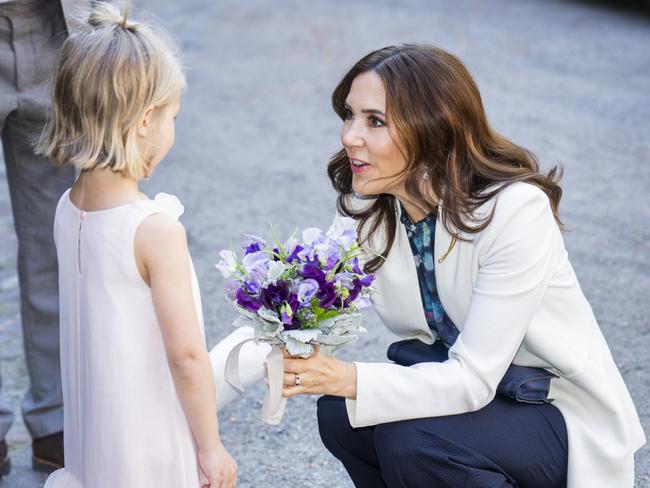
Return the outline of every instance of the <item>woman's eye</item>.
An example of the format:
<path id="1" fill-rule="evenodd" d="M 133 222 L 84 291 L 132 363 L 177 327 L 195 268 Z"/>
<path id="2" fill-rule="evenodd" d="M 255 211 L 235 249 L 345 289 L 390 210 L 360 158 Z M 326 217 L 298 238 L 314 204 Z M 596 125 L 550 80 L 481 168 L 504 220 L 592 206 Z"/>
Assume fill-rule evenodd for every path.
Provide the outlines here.
<path id="1" fill-rule="evenodd" d="M 369 123 L 371 127 L 381 127 L 385 125 L 384 121 L 374 116 L 369 118 Z"/>
<path id="2" fill-rule="evenodd" d="M 351 110 L 347 109 L 344 109 L 343 116 L 344 120 L 348 120 L 353 118 L 353 114 Z"/>

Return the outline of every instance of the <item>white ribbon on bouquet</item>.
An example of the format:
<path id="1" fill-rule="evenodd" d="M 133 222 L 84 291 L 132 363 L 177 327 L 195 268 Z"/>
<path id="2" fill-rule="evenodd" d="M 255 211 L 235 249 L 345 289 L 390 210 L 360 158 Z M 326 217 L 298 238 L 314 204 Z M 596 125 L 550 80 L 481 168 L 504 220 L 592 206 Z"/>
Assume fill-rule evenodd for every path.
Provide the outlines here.
<path id="1" fill-rule="evenodd" d="M 261 417 L 264 422 L 271 425 L 278 425 L 282 420 L 288 398 L 282 397 L 284 370 L 284 360 L 282 348 L 277 344 L 272 346 L 271 350 L 266 357 L 268 384 L 261 412 Z M 255 338 L 248 338 L 237 344 L 230 352 L 226 360 L 225 369 L 225 378 L 227 383 L 240 393 L 243 393 L 244 389 L 241 380 L 239 369 L 239 357 L 241 349 L 246 343 L 258 340 Z"/>

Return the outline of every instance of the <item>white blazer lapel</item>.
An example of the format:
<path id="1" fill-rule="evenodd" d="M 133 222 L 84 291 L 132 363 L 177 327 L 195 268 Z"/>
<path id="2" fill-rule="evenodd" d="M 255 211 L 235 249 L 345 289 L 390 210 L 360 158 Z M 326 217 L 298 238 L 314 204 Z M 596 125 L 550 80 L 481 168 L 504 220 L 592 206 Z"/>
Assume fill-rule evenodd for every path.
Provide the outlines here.
<path id="1" fill-rule="evenodd" d="M 421 298 L 417 273 L 406 230 L 399 220 L 399 206 L 398 208 L 396 236 L 392 248 L 383 265 L 376 273 L 375 290 L 371 299 L 376 312 L 386 327 L 401 337 L 410 338 L 418 338 L 427 343 L 432 343 L 435 338 L 427 323 Z M 373 246 L 377 250 L 381 249 Z"/>

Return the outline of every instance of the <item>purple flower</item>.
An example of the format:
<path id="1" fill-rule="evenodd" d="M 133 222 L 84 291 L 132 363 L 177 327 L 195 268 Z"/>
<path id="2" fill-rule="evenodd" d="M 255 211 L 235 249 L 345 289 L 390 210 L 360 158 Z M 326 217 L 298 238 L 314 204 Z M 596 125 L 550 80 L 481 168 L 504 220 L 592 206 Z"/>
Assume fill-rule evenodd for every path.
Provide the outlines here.
<path id="1" fill-rule="evenodd" d="M 294 315 L 290 323 L 287 323 L 283 321 L 284 325 L 284 327 L 283 325 L 284 330 L 296 330 L 300 328 L 300 322 L 296 316 Z"/>
<path id="2" fill-rule="evenodd" d="M 349 291 L 349 296 L 345 299 L 343 303 L 343 307 L 346 307 L 357 298 L 359 294 L 362 290 L 362 286 L 361 281 L 357 278 L 353 278 L 353 287 Z"/>
<path id="3" fill-rule="evenodd" d="M 280 250 L 276 247 L 274 248 L 273 249 L 273 259 L 274 261 L 278 261 L 280 260 L 279 256 L 280 254 Z"/>
<path id="4" fill-rule="evenodd" d="M 301 272 L 301 276 L 306 279 L 310 278 L 321 284 L 326 283 L 326 276 L 324 272 L 320 267 L 320 263 L 316 255 L 313 260 L 307 261 L 303 267 Z"/>
<path id="5" fill-rule="evenodd" d="M 300 259 L 299 254 L 304 248 L 300 245 L 298 244 L 293 250 L 289 256 L 288 256 L 286 262 L 291 263 L 295 260 Z"/>
<path id="6" fill-rule="evenodd" d="M 249 254 L 251 253 L 258 252 L 262 249 L 261 248 L 259 243 L 253 243 L 251 244 L 245 248 L 245 254 Z"/>
<path id="7" fill-rule="evenodd" d="M 278 280 L 276 284 L 270 284 L 261 291 L 261 299 L 266 308 L 277 311 L 282 304 L 289 299 L 290 293 L 288 283 L 282 280 Z"/>
<path id="8" fill-rule="evenodd" d="M 297 296 L 294 294 L 290 294 L 288 300 L 282 303 L 280 309 L 280 313 L 281 319 L 284 325 L 284 330 L 289 330 L 298 329 L 300 326 L 300 322 L 297 317 L 296 314 L 299 305 Z"/>
<path id="9" fill-rule="evenodd" d="M 333 305 L 337 298 L 336 288 L 333 283 L 325 281 L 324 283 L 320 283 L 320 287 L 318 292 L 316 296 L 319 300 L 319 306 L 322 308 L 327 308 Z"/>
<path id="10" fill-rule="evenodd" d="M 241 247 L 245 250 L 245 255 L 261 251 L 264 246 L 266 246 L 266 242 L 260 237 L 253 235 L 245 235 L 245 239 Z"/>
<path id="11" fill-rule="evenodd" d="M 254 295 L 258 295 L 260 291 L 261 288 L 259 283 L 255 281 L 246 281 L 245 284 L 246 290 L 249 294 Z"/>
<path id="12" fill-rule="evenodd" d="M 353 272 L 359 275 L 365 274 L 362 271 L 359 266 L 359 261 L 357 257 L 356 256 L 353 260 Z"/>
<path id="13" fill-rule="evenodd" d="M 251 312 L 256 312 L 260 309 L 262 305 L 262 301 L 256 298 L 252 297 L 247 294 L 241 288 L 236 291 L 236 297 L 238 305 L 247 310 Z"/>
<path id="14" fill-rule="evenodd" d="M 373 282 L 375 278 L 375 276 L 371 274 L 363 276 L 362 276 L 358 278 L 360 283 L 363 287 L 370 287 Z"/>

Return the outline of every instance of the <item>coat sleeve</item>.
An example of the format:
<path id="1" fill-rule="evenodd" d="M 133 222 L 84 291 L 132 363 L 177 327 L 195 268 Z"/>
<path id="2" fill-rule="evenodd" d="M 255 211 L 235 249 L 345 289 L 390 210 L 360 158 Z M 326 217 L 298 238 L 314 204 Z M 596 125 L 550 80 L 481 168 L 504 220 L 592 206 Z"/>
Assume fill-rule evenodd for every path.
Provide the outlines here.
<path id="1" fill-rule="evenodd" d="M 349 419 L 353 428 L 401 420 L 458 414 L 477 410 L 488 404 L 494 397 L 496 388 L 512 361 L 541 302 L 563 245 L 558 227 L 553 216 L 547 196 L 536 187 L 526 184 L 512 186 L 502 192 L 497 199 L 493 220 L 480 237 L 481 256 L 468 311 L 462 331 L 449 353 L 449 360 L 443 363 L 422 363 L 409 367 L 386 363 L 357 363 L 357 400 L 346 400 Z"/>

